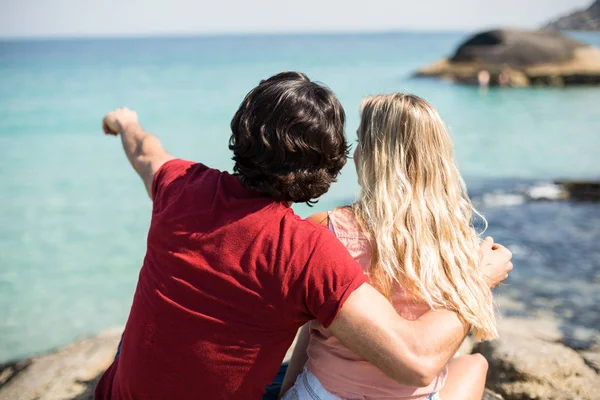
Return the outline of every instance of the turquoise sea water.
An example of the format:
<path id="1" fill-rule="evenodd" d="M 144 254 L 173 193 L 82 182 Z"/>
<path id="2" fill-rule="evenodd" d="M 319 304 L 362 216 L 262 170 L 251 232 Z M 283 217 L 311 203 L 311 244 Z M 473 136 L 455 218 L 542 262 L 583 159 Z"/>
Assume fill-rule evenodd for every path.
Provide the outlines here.
<path id="1" fill-rule="evenodd" d="M 299 70 L 331 87 L 341 100 L 348 114 L 347 134 L 354 140 L 360 99 L 367 94 L 407 90 L 429 99 L 439 110 L 451 128 L 459 165 L 475 198 L 554 178 L 600 178 L 600 88 L 490 90 L 485 92 L 438 81 L 411 79 L 412 71 L 451 52 L 466 35 L 397 33 L 372 35 L 276 36 L 59 40 L 0 42 L 0 361 L 21 357 L 70 342 L 73 338 L 125 323 L 143 256 L 151 206 L 138 179 L 125 160 L 118 139 L 103 136 L 99 125 L 105 112 L 124 104 L 137 110 L 144 126 L 162 139 L 166 148 L 176 156 L 197 160 L 217 168 L 231 169 L 228 122 L 245 94 L 262 79 L 283 70 Z M 526 292 L 541 298 L 561 299 L 553 310 L 558 314 L 570 315 L 580 307 L 592 307 L 595 316 L 579 324 L 600 328 L 600 252 L 596 249 L 600 236 L 600 207 L 569 203 L 482 205 L 490 220 L 490 233 L 513 247 L 518 268 L 506 293 L 517 297 Z M 356 192 L 355 175 L 349 163 L 339 181 L 313 210 L 321 210 L 352 199 Z M 600 46 L 600 34 L 578 34 L 578 38 Z M 295 209 L 303 216 L 312 211 L 301 205 Z"/>

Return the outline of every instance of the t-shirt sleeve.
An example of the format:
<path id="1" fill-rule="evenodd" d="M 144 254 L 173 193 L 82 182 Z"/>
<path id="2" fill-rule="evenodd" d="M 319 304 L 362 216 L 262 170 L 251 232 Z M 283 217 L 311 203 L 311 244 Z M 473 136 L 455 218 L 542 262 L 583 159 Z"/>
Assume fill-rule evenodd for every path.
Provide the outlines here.
<path id="1" fill-rule="evenodd" d="M 359 263 L 354 260 L 339 240 L 329 232 L 324 232 L 321 236 L 305 267 L 303 275 L 302 295 L 308 314 L 320 321 L 324 327 L 328 327 L 334 319 L 351 293 L 368 280 L 365 276 Z"/>
<path id="2" fill-rule="evenodd" d="M 163 164 L 155 174 L 153 178 L 152 189 L 152 199 L 155 203 L 160 201 L 170 184 L 174 182 L 178 178 L 184 176 L 189 168 L 194 164 L 194 162 L 178 159 L 173 159 Z"/>

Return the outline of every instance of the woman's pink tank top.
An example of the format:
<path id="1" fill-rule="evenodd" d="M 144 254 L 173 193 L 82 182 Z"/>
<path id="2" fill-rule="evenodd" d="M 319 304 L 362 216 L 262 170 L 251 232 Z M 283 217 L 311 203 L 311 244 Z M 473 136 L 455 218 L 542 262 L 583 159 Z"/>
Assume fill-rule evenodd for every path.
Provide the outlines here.
<path id="1" fill-rule="evenodd" d="M 343 399 L 360 399 L 364 400 L 379 399 L 426 399 L 429 394 L 439 391 L 445 382 L 447 372 L 446 368 L 428 387 L 412 387 L 398 384 L 370 363 L 346 348 L 325 328 L 316 320 L 310 323 L 310 340 L 307 352 L 309 357 L 307 367 L 319 380 L 325 389 Z M 361 232 L 350 207 L 342 207 L 329 213 L 329 227 L 344 245 L 355 260 L 361 264 L 365 273 L 368 274 L 371 257 L 371 249 L 369 243 Z M 392 295 L 392 304 L 400 315 L 407 319 L 413 320 L 430 309 L 427 305 L 414 302 L 399 288 Z"/>

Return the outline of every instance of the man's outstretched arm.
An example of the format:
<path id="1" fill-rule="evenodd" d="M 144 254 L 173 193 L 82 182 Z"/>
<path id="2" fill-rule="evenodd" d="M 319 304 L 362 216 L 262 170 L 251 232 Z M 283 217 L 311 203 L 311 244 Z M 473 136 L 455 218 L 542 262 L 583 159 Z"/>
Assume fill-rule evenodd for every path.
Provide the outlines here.
<path id="1" fill-rule="evenodd" d="M 103 121 L 103 129 L 106 134 L 113 135 L 120 135 L 123 147 L 127 157 L 131 164 L 143 181 L 149 195 L 152 199 L 152 183 L 154 175 L 164 163 L 175 158 L 164 150 L 158 138 L 144 131 L 138 121 L 138 117 L 136 112 L 125 108 L 121 108 L 107 114 Z"/>

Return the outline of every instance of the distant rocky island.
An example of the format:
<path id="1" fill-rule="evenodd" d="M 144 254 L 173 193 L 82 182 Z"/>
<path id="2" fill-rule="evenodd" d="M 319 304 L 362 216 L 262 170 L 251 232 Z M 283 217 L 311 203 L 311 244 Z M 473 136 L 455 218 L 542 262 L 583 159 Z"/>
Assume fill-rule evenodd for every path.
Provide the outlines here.
<path id="1" fill-rule="evenodd" d="M 589 8 L 585 10 L 580 10 L 559 18 L 545 26 L 546 29 L 571 30 L 600 31 L 600 0 L 597 0 L 591 4 Z"/>
<path id="2" fill-rule="evenodd" d="M 460 45 L 450 57 L 442 59 L 417 71 L 415 76 L 434 77 L 455 82 L 485 86 L 505 86 L 509 87 L 542 86 L 600 85 L 600 48 L 564 36 L 559 31 L 547 30 L 536 31 L 513 29 L 496 29 L 475 34 Z M 600 0 L 595 3 L 600 4 Z"/>

